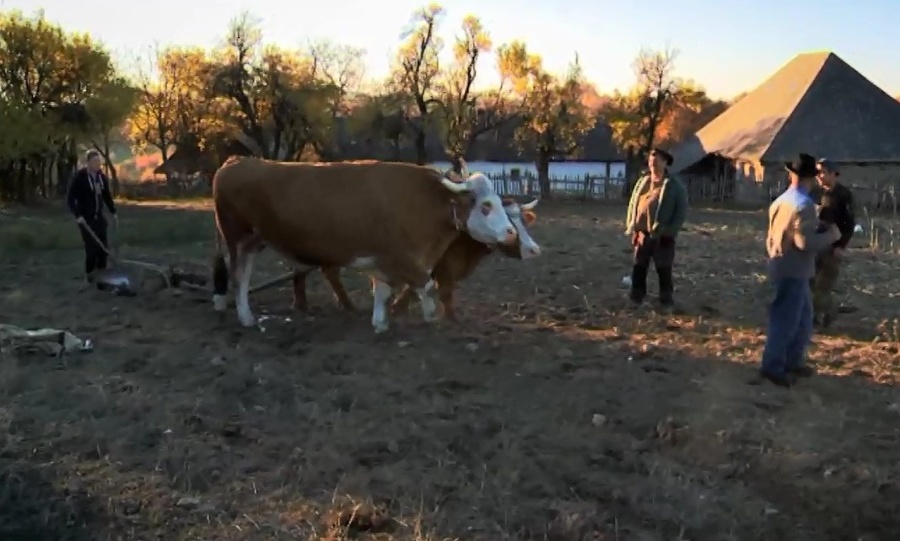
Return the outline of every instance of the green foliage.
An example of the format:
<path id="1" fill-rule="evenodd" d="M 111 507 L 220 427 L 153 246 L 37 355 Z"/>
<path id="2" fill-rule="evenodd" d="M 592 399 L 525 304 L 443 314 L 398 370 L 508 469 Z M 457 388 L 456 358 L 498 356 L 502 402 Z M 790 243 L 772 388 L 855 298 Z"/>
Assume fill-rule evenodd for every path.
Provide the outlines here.
<path id="1" fill-rule="evenodd" d="M 0 13 L 0 198 L 28 199 L 53 192 L 53 181 L 69 177 L 78 162 L 78 152 L 91 145 L 105 156 L 114 188 L 118 184 L 112 156 L 129 144 L 134 152 L 159 151 L 162 157 L 161 171 L 174 183 L 184 175 L 213 170 L 231 153 L 250 153 L 272 159 L 344 159 L 349 147 L 365 140 L 365 150 L 398 159 L 412 147 L 419 164 L 432 159 L 436 134 L 452 159 L 468 156 L 481 136 L 515 124 L 514 143 L 522 154 L 534 157 L 541 179 L 545 182 L 550 160 L 578 156 L 581 142 L 597 121 L 597 106 L 591 109 L 585 96 L 599 97 L 583 76 L 577 57 L 566 74 L 552 74 L 524 42 L 505 43 L 495 50 L 502 84 L 486 89 L 478 86 L 484 56 L 495 48 L 489 32 L 476 15 L 466 15 L 455 35 L 443 36 L 440 28 L 446 9 L 432 3 L 415 11 L 396 51 L 390 75 L 375 90 L 362 94 L 363 50 L 322 40 L 296 50 L 265 43 L 258 20 L 246 12 L 233 19 L 219 48 L 169 47 L 155 52 L 145 72 L 131 81 L 117 72 L 108 52 L 88 35 L 68 32 L 46 20 L 41 12 L 28 17 L 19 12 Z M 635 62 L 636 85 L 631 90 L 613 95 L 604 112 L 619 145 L 646 148 L 655 141 L 672 141 L 726 105 L 709 99 L 700 87 L 672 76 L 674 53 L 642 51 Z"/>
<path id="2" fill-rule="evenodd" d="M 498 62 L 502 78 L 511 84 L 512 92 L 518 95 L 521 103 L 519 114 L 522 121 L 516 133 L 516 139 L 523 148 L 533 149 L 544 197 L 549 196 L 548 168 L 550 159 L 569 156 L 576 152 L 584 135 L 595 126 L 596 118 L 582 100 L 586 85 L 577 57 L 565 77 L 557 77 L 546 70 L 540 57 L 529 52 L 523 42 L 514 42 L 500 48 L 498 52 Z"/>
<path id="3" fill-rule="evenodd" d="M 80 144 L 87 143 L 116 126 L 130 113 L 132 99 L 130 86 L 117 75 L 108 52 L 87 35 L 64 32 L 61 28 L 47 21 L 41 11 L 29 18 L 16 10 L 0 14 L 0 150 L 0 197 L 27 201 L 40 192 L 47 193 L 53 165 L 57 165 L 57 173 L 63 172 L 59 165 L 76 163 L 74 153 Z"/>
<path id="4" fill-rule="evenodd" d="M 624 92 L 616 91 L 605 108 L 604 114 L 611 127 L 614 140 L 618 146 L 644 152 L 656 144 L 671 146 L 699 129 L 726 109 L 727 103 L 710 99 L 702 88 L 694 82 L 677 77 L 674 73 L 677 52 L 669 50 L 657 51 L 642 50 L 633 63 L 636 80 L 634 86 Z"/>

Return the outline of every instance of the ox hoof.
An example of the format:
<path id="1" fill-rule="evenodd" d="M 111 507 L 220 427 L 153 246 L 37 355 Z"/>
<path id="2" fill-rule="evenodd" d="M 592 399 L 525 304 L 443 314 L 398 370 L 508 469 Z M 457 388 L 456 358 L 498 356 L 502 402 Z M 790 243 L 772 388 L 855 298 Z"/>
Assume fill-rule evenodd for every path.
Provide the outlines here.
<path id="1" fill-rule="evenodd" d="M 387 332 L 389 329 L 389 324 L 386 322 L 373 322 L 373 327 L 376 334 L 381 334 Z"/>
<path id="2" fill-rule="evenodd" d="M 251 314 L 244 314 L 239 316 L 239 321 L 242 326 L 247 327 L 252 327 L 256 326 L 257 322 L 256 318 Z"/>
<path id="3" fill-rule="evenodd" d="M 217 295 L 219 294 L 213 296 L 213 300 L 214 310 L 218 312 L 223 312 L 226 310 L 227 304 L 225 295 Z"/>

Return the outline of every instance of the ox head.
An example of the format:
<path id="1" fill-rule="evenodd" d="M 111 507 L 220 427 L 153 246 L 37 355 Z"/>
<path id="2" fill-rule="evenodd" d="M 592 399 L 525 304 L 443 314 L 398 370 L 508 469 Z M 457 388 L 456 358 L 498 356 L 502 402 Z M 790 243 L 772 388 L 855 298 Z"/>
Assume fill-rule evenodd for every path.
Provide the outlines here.
<path id="1" fill-rule="evenodd" d="M 533 239 L 530 235 L 528 228 L 535 223 L 537 217 L 533 210 L 538 205 L 538 198 L 529 203 L 521 205 L 512 199 L 503 200 L 504 206 L 504 210 L 512 223 L 516 227 L 519 237 L 519 241 L 517 246 L 500 245 L 499 248 L 504 255 L 525 260 L 539 256 L 541 252 L 541 248 Z"/>
<path id="2" fill-rule="evenodd" d="M 444 176 L 441 179 L 442 184 L 451 191 L 458 194 L 467 193 L 471 195 L 473 201 L 473 205 L 466 218 L 466 231 L 471 237 L 480 242 L 490 245 L 500 244 L 513 245 L 518 243 L 518 233 L 516 228 L 505 211 L 502 200 L 494 190 L 489 180 L 483 174 L 475 173 L 459 183 Z"/>

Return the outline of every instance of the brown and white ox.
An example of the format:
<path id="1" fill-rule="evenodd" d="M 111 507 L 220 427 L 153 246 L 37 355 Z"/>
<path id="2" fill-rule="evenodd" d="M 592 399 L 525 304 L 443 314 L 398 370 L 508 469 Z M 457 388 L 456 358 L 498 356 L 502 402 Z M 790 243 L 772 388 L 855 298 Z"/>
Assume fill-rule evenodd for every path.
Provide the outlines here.
<path id="1" fill-rule="evenodd" d="M 239 323 L 249 327 L 256 323 L 248 298 L 254 257 L 265 245 L 273 248 L 300 270 L 312 267 L 350 267 L 371 275 L 373 286 L 372 324 L 376 332 L 385 332 L 389 326 L 387 304 L 393 292 L 407 286 L 413 288 L 420 299 L 424 319 L 431 322 L 437 318 L 437 304 L 428 294 L 436 286 L 430 274 L 440 258 L 463 231 L 486 245 L 517 245 L 519 235 L 487 177 L 475 174 L 462 182 L 454 182 L 432 168 L 404 163 L 369 161 L 325 163 L 287 163 L 248 157 L 230 157 L 213 177 L 213 196 L 217 231 L 217 251 L 213 267 L 214 307 L 224 312 L 229 281 L 237 285 L 235 301 Z M 231 273 L 225 261 L 223 247 L 228 249 Z"/>
<path id="2" fill-rule="evenodd" d="M 519 242 L 517 246 L 504 245 L 490 246 L 476 240 L 466 233 L 459 235 L 452 243 L 438 261 L 432 271 L 431 276 L 435 281 L 439 299 L 443 306 L 445 318 L 456 321 L 456 313 L 453 301 L 454 290 L 457 284 L 470 276 L 485 257 L 497 252 L 507 257 L 518 259 L 525 259 L 539 255 L 541 250 L 539 246 L 530 235 L 528 228 L 536 221 L 537 217 L 533 210 L 538 203 L 537 199 L 527 204 L 521 204 L 506 198 L 503 202 L 505 212 L 518 230 Z M 340 278 L 339 269 L 330 267 L 321 269 L 332 289 L 339 305 L 346 310 L 351 311 L 355 309 Z M 293 279 L 293 308 L 303 311 L 307 310 L 306 279 L 312 268 L 307 271 L 296 273 Z M 394 312 L 405 310 L 415 294 L 414 290 L 406 288 L 396 298 L 391 307 Z"/>

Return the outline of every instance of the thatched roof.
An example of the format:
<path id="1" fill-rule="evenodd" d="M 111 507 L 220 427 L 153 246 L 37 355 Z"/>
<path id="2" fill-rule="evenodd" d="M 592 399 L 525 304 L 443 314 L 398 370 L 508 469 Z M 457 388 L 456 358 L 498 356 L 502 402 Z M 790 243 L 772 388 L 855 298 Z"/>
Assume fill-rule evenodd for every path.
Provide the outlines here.
<path id="1" fill-rule="evenodd" d="M 800 151 L 842 162 L 900 162 L 900 104 L 831 51 L 799 54 L 763 83 L 674 149 L 675 164 L 679 171 L 691 166 L 711 153 L 729 158 L 768 163 L 791 161 Z"/>
<path id="2" fill-rule="evenodd" d="M 159 175 L 177 173 L 183 175 L 190 175 L 204 171 L 208 173 L 214 172 L 229 155 L 253 155 L 246 145 L 239 141 L 231 139 L 218 142 L 212 149 L 202 150 L 197 144 L 188 142 L 184 144 L 177 145 L 175 150 L 164 163 L 154 168 L 154 174 Z"/>

